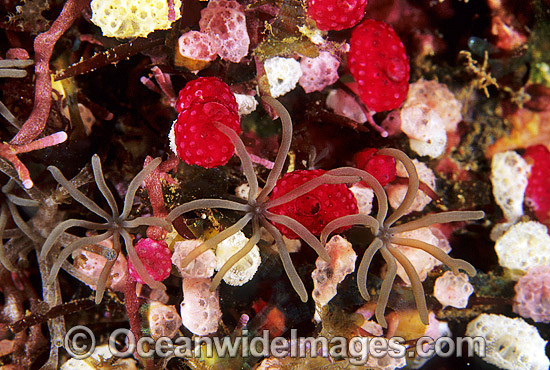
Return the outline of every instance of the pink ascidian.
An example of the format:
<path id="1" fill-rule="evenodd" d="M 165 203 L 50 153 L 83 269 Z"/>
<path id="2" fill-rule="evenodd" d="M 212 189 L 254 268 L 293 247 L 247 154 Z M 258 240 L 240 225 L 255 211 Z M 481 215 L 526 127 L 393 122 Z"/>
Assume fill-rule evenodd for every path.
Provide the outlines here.
<path id="1" fill-rule="evenodd" d="M 326 99 L 326 103 L 327 107 L 331 109 L 334 113 L 348 118 L 358 123 L 362 123 L 367 122 L 367 117 L 361 108 L 360 104 L 350 95 L 341 89 L 337 89 L 330 91 Z"/>
<path id="2" fill-rule="evenodd" d="M 317 321 L 321 321 L 317 311 L 327 304 L 337 293 L 338 284 L 342 282 L 346 276 L 354 271 L 355 267 L 355 263 L 357 256 L 352 247 L 352 244 L 339 235 L 334 235 L 325 246 L 331 258 L 330 263 L 319 257 L 316 261 L 316 268 L 312 273 L 312 277 L 314 284 L 314 288 L 312 295 L 317 307 L 315 317 Z"/>
<path id="3" fill-rule="evenodd" d="M 142 262 L 150 276 L 157 281 L 161 281 L 165 279 L 169 276 L 172 267 L 171 254 L 170 250 L 164 241 L 156 241 L 152 239 L 146 238 L 140 240 L 134 247 L 138 257 Z M 130 275 L 133 279 L 142 284 L 145 284 L 139 273 L 131 262 L 128 262 L 128 267 Z"/>
<path id="4" fill-rule="evenodd" d="M 339 60 L 328 51 L 321 51 L 316 58 L 302 57 L 300 64 L 302 75 L 299 80 L 299 84 L 303 87 L 306 93 L 310 93 L 314 91 L 321 91 L 327 86 L 331 85 L 337 81 L 339 77 L 338 74 L 338 68 L 340 64 Z"/>
<path id="5" fill-rule="evenodd" d="M 83 278 L 90 282 L 88 284 L 92 289 L 96 290 L 97 286 L 97 282 L 104 267 L 108 260 L 103 256 L 83 249 L 79 249 L 73 253 L 74 265 L 76 268 L 77 272 L 83 275 Z M 120 253 L 118 256 L 116 261 L 111 270 L 106 286 L 116 291 L 123 291 L 124 289 L 128 270 L 126 258 Z M 112 241 L 106 241 L 98 243 L 102 245 L 112 247 Z"/>
<path id="6" fill-rule="evenodd" d="M 182 321 L 174 305 L 165 305 L 156 301 L 154 301 L 149 304 L 147 315 L 147 319 L 151 336 L 156 340 L 162 337 L 174 337 L 182 324 Z"/>
<path id="7" fill-rule="evenodd" d="M 247 31 L 246 18 L 242 7 L 238 2 L 231 0 L 210 0 L 206 8 L 201 11 L 201 18 L 199 23 L 201 32 L 209 35 L 213 41 L 219 45 L 218 50 L 218 54 L 222 59 L 230 61 L 234 63 L 239 63 L 248 53 L 250 39 Z"/>
<path id="8" fill-rule="evenodd" d="M 217 290 L 211 292 L 209 288 L 212 279 L 205 279 L 183 279 L 182 284 L 184 299 L 180 306 L 180 311 L 183 324 L 189 331 L 196 335 L 207 335 L 217 331 L 222 314 L 220 307 L 219 296 Z"/>
<path id="9" fill-rule="evenodd" d="M 530 318 L 537 322 L 550 323 L 550 266 L 546 265 L 531 268 L 526 275 L 522 276 L 515 286 L 515 293 L 513 311 L 525 318 Z"/>
<path id="10" fill-rule="evenodd" d="M 179 37 L 175 55 L 175 61 L 176 65 L 185 67 L 194 72 L 201 70 L 208 66 L 210 62 L 216 59 L 218 55 L 219 42 L 208 34 L 195 31 L 189 31 Z"/>
<path id="11" fill-rule="evenodd" d="M 464 308 L 467 306 L 469 297 L 473 292 L 474 288 L 469 282 L 467 275 L 463 273 L 456 275 L 450 271 L 446 271 L 443 275 L 436 279 L 434 287 L 434 297 L 441 303 L 443 307 L 450 306 L 457 308 Z"/>

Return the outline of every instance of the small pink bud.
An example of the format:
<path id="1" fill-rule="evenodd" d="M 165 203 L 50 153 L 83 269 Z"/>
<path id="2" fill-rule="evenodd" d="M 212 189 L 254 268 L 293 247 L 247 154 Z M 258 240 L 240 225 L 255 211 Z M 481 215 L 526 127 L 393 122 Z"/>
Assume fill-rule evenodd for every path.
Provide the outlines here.
<path id="1" fill-rule="evenodd" d="M 153 280 L 157 281 L 161 281 L 167 278 L 170 274 L 172 266 L 171 253 L 167 245 L 164 241 L 156 241 L 152 239 L 146 238 L 140 240 L 134 247 L 138 256 Z M 128 267 L 130 275 L 133 279 L 142 284 L 146 284 L 144 281 L 139 275 L 131 261 L 128 261 Z"/>

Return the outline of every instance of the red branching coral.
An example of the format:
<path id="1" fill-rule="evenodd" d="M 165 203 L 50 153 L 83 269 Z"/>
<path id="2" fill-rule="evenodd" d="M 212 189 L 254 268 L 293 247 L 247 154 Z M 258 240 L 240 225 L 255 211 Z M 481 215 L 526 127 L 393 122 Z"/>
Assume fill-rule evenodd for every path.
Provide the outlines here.
<path id="1" fill-rule="evenodd" d="M 34 187 L 28 170 L 24 164 L 18 159 L 17 155 L 20 154 L 56 145 L 63 142 L 67 139 L 67 134 L 64 132 L 58 132 L 56 133 L 28 143 L 21 145 L 17 145 L 10 143 L 0 143 L 0 157 L 6 160 L 12 164 L 17 172 L 22 183 L 25 188 L 28 189 Z"/>
<path id="2" fill-rule="evenodd" d="M 49 30 L 37 36 L 34 41 L 35 61 L 35 96 L 33 109 L 30 116 L 13 139 L 9 143 L 13 145 L 19 145 L 28 144 L 42 132 L 46 124 L 51 105 L 51 100 L 52 86 L 49 65 L 55 43 L 71 26 L 82 10 L 89 4 L 89 0 L 68 0 L 65 4 L 59 16 L 53 23 Z"/>
<path id="3" fill-rule="evenodd" d="M 177 183 L 167 172 L 177 167 L 179 163 L 179 158 L 176 156 L 172 156 L 157 167 L 151 173 L 144 181 L 144 183 L 151 205 L 154 217 L 165 218 L 168 212 L 165 206 L 161 179 L 170 184 L 175 184 Z M 162 227 L 154 226 L 149 226 L 147 230 L 147 236 L 154 240 L 162 240 L 166 236 L 166 232 Z M 152 162 L 154 158 L 147 156 L 144 162 L 144 168 Z"/>

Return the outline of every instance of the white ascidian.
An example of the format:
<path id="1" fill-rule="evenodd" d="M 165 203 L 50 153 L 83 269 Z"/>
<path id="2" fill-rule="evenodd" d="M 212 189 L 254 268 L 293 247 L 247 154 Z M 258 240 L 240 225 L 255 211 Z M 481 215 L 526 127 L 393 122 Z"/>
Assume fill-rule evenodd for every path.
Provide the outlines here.
<path id="1" fill-rule="evenodd" d="M 445 129 L 445 125 L 443 120 L 436 111 L 431 109 L 428 106 L 421 104 L 405 107 L 401 111 L 401 130 L 409 137 L 411 149 L 422 156 L 428 156 L 432 158 L 436 158 L 442 155 L 445 150 L 447 142 L 447 135 Z"/>
<path id="2" fill-rule="evenodd" d="M 404 199 L 407 192 L 408 186 L 404 184 L 388 184 L 386 188 L 389 203 L 392 208 L 397 209 Z M 420 180 L 434 191 L 436 188 L 436 179 L 433 170 L 424 163 L 416 159 L 411 160 L 414 164 Z M 414 201 L 405 214 L 408 214 L 414 211 L 422 211 L 426 205 L 427 205 L 433 200 L 424 191 L 419 190 L 415 197 Z M 402 177 L 408 177 L 408 174 L 403 164 L 399 161 L 396 165 L 397 176 Z"/>
<path id="3" fill-rule="evenodd" d="M 456 275 L 451 271 L 446 271 L 443 275 L 437 278 L 435 282 L 433 295 L 441 304 L 444 308 L 448 306 L 459 308 L 465 308 L 468 304 L 468 300 L 470 296 L 474 291 L 474 287 L 470 284 L 468 276 L 462 272 Z"/>
<path id="4" fill-rule="evenodd" d="M 234 95 L 238 104 L 238 112 L 240 116 L 248 115 L 249 114 L 256 110 L 258 103 L 255 97 L 251 95 L 243 94 L 239 94 L 235 93 Z"/>
<path id="5" fill-rule="evenodd" d="M 273 58 L 268 59 L 263 63 L 270 87 L 271 96 L 274 98 L 284 95 L 294 89 L 302 75 L 302 71 L 299 62 L 292 58 L 273 57 Z"/>
<path id="6" fill-rule="evenodd" d="M 71 358 L 64 363 L 60 368 L 60 370 L 97 370 L 98 368 L 93 363 L 92 359 L 97 362 L 103 361 L 111 364 L 111 368 L 119 370 L 137 370 L 136 360 L 129 358 L 112 360 L 113 357 L 112 350 L 107 343 L 96 347 L 91 355 L 90 359 L 83 360 L 75 358 Z"/>
<path id="7" fill-rule="evenodd" d="M 518 154 L 513 151 L 494 154 L 491 164 L 491 180 L 493 187 L 493 194 L 496 202 L 501 208 L 506 219 L 511 222 L 514 222 L 523 215 L 523 209 L 524 195 L 528 182 L 528 178 L 531 166 Z"/>
<path id="8" fill-rule="evenodd" d="M 487 362 L 497 366 L 502 369 L 511 370 L 548 370 L 550 362 L 545 352 L 546 341 L 542 339 L 536 327 L 529 324 L 521 318 L 512 319 L 502 315 L 492 314 L 482 314 L 468 324 L 466 332 L 466 336 L 473 337 L 482 337 L 486 343 L 486 352 L 484 357 L 480 352 L 480 347 L 474 344 L 474 349 L 477 355 Z"/>
<path id="9" fill-rule="evenodd" d="M 189 240 L 180 241 L 174 243 L 174 251 L 172 255 L 172 262 L 176 267 L 183 278 L 208 278 L 213 276 L 216 265 L 216 258 L 214 252 L 211 250 L 207 250 L 184 267 L 183 266 L 183 262 L 187 255 L 193 250 L 199 247 L 204 242 L 199 239 L 191 239 Z"/>
<path id="10" fill-rule="evenodd" d="M 223 280 L 228 284 L 234 286 L 241 286 L 243 285 L 252 279 L 261 263 L 261 259 L 258 247 L 255 245 L 247 255 L 242 258 L 224 275 Z M 249 239 L 241 232 L 238 232 L 220 243 L 219 243 L 216 249 L 216 261 L 217 265 L 216 270 L 220 270 L 225 263 L 236 253 L 245 246 Z"/>
<path id="11" fill-rule="evenodd" d="M 550 265 L 550 237 L 546 226 L 536 221 L 531 221 L 527 222 L 520 222 L 512 226 L 501 236 L 496 240 L 495 249 L 499 259 L 499 264 L 509 270 L 514 280 L 518 280 L 523 275 L 531 268 L 544 265 Z"/>

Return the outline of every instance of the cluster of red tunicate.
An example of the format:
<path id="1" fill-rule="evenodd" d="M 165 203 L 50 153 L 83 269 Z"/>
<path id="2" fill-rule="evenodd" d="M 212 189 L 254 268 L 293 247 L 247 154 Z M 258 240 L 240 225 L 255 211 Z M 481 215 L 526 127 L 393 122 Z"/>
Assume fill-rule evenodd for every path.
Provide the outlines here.
<path id="1" fill-rule="evenodd" d="M 375 154 L 378 150 L 374 148 L 367 148 L 357 153 L 354 157 L 356 167 L 369 173 L 383 186 L 384 186 L 396 179 L 396 163 L 394 158 L 389 156 Z"/>
<path id="2" fill-rule="evenodd" d="M 317 26 L 320 30 L 341 30 L 353 27 L 361 21 L 364 16 L 367 0 L 309 0 L 307 3 L 307 15 L 315 21 Z"/>
<path id="3" fill-rule="evenodd" d="M 536 146 L 528 147 L 525 152 L 524 158 L 532 165 L 528 180 L 528 184 L 525 193 L 525 199 L 539 221 L 550 226 L 550 174 L 548 164 L 550 161 L 550 151 L 543 145 Z"/>
<path id="4" fill-rule="evenodd" d="M 180 92 L 176 106 L 178 117 L 172 129 L 172 148 L 185 163 L 210 168 L 226 164 L 234 153 L 234 147 L 230 139 L 215 127 L 215 122 L 225 125 L 235 131 L 240 136 L 240 119 L 238 113 L 238 105 L 234 96 L 227 84 L 215 77 L 201 77 L 188 83 Z"/>
<path id="5" fill-rule="evenodd" d="M 297 198 L 291 201 L 275 207 L 271 208 L 269 212 L 290 217 L 302 224 L 314 235 L 320 235 L 324 227 L 330 222 L 340 217 L 358 213 L 357 202 L 353 194 L 345 184 L 324 184 Z M 276 199 L 289 192 L 299 186 L 324 174 L 325 170 L 317 169 L 319 170 L 298 170 L 285 174 L 277 183 L 270 197 L 271 200 Z M 283 225 L 275 224 L 284 235 L 289 238 L 294 239 L 299 238 L 295 233 Z"/>
<path id="6" fill-rule="evenodd" d="M 403 44 L 391 26 L 386 23 L 368 19 L 364 21 L 353 30 L 350 42 L 350 48 L 348 56 L 348 68 L 359 86 L 359 94 L 363 102 L 371 111 L 378 112 L 385 111 L 397 108 L 401 105 L 407 96 L 409 85 L 409 68 L 408 58 Z"/>

